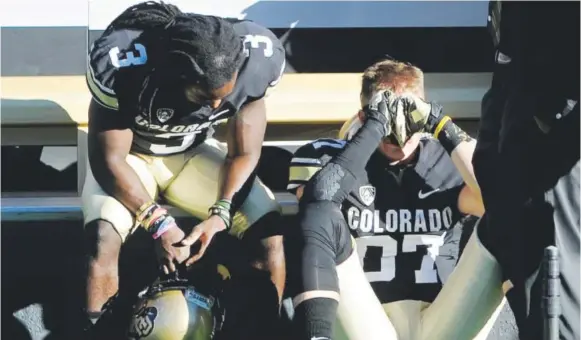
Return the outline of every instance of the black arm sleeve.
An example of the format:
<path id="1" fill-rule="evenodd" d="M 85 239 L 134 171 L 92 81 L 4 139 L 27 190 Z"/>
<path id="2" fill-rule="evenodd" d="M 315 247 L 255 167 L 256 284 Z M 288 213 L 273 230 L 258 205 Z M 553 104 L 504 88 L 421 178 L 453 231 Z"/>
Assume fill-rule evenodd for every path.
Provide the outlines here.
<path id="1" fill-rule="evenodd" d="M 305 186 L 303 195 L 299 204 L 304 204 L 315 201 L 331 201 L 337 204 L 341 204 L 351 191 L 356 181 L 357 175 L 363 172 L 368 161 L 380 142 L 382 137 L 384 136 L 385 122 L 379 121 L 384 117 L 369 117 L 361 128 L 347 145 L 316 174 L 312 178 Z"/>

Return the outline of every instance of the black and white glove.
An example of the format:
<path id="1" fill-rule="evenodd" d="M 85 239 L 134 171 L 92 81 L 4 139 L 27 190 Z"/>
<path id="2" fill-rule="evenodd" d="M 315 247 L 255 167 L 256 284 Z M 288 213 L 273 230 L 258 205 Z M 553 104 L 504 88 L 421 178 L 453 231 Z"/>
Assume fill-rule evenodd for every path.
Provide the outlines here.
<path id="1" fill-rule="evenodd" d="M 444 115 L 442 106 L 434 102 L 426 102 L 421 98 L 413 94 L 406 94 L 406 95 L 394 98 L 391 100 L 399 101 L 398 105 L 392 105 L 399 110 L 402 110 L 401 114 L 395 114 L 395 116 L 401 116 L 405 117 L 407 127 L 409 130 L 410 134 L 421 132 L 427 132 L 437 137 L 439 131 L 447 120 L 451 120 L 448 116 Z"/>
<path id="2" fill-rule="evenodd" d="M 363 109 L 367 119 L 374 119 L 382 123 L 385 129 L 384 136 L 390 135 L 392 131 L 391 122 L 392 118 L 392 114 L 391 114 L 394 110 L 394 108 L 389 106 L 397 105 L 392 98 L 396 97 L 389 91 L 380 91 L 371 97 L 368 104 Z"/>

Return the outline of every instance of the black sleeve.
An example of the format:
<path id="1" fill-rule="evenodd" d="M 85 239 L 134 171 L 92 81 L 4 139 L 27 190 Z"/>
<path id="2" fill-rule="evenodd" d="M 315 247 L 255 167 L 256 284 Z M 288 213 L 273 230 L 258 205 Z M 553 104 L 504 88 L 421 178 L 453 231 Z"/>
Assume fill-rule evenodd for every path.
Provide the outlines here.
<path id="1" fill-rule="evenodd" d="M 567 104 L 567 99 L 579 101 L 579 77 L 580 67 L 579 2 L 524 2 L 502 1 L 500 5 L 499 41 L 498 50 L 510 57 L 510 75 L 511 91 L 514 96 L 521 96 L 531 105 L 521 110 L 527 112 L 528 117 L 535 117 L 550 125 L 557 120 L 556 114 L 562 112 Z M 514 110 L 507 110 L 507 114 L 522 115 Z M 513 120 L 505 116 L 504 121 Z"/>
<path id="2" fill-rule="evenodd" d="M 147 67 L 148 56 L 145 46 L 136 41 L 139 35 L 139 31 L 121 30 L 106 30 L 93 44 L 89 50 L 86 81 L 94 101 L 109 110 L 119 111 L 122 115 L 136 115 L 137 97 L 132 94 L 138 93 L 141 83 L 137 77 L 142 68 Z"/>
<path id="3" fill-rule="evenodd" d="M 338 154 L 334 157 L 319 171 L 309 180 L 304 189 L 303 196 L 301 197 L 300 204 L 306 204 L 316 201 L 330 201 L 340 205 L 345 200 L 352 190 L 359 176 L 365 171 L 365 167 L 385 133 L 385 127 L 386 121 L 386 117 L 379 116 L 374 118 L 369 116 L 363 126 Z"/>
<path id="4" fill-rule="evenodd" d="M 229 100 L 238 111 L 245 104 L 261 99 L 266 95 L 268 89 L 276 86 L 281 79 L 285 68 L 285 50 L 281 43 L 278 39 L 270 30 L 250 21 L 238 21 L 233 24 L 235 29 L 241 37 L 244 47 L 244 52 L 246 56 L 246 61 L 238 75 L 236 86 L 233 93 L 229 96 Z"/>

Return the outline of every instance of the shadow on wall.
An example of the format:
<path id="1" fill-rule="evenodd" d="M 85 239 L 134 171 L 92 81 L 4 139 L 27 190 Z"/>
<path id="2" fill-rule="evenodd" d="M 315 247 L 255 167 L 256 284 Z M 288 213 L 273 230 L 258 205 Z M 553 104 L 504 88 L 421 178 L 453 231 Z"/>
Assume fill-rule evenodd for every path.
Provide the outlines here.
<path id="1" fill-rule="evenodd" d="M 2 153 L 1 157 L 2 165 L 1 171 L 2 193 L 36 191 L 76 191 L 77 177 L 76 152 L 73 151 L 78 135 L 77 125 L 63 106 L 56 101 L 44 99 L 18 99 L 2 98 Z M 29 86 L 34 86 L 33 82 L 24 79 L 6 84 L 8 95 L 25 92 Z M 65 152 L 55 159 L 47 161 L 47 151 L 44 145 L 71 145 L 64 147 Z"/>

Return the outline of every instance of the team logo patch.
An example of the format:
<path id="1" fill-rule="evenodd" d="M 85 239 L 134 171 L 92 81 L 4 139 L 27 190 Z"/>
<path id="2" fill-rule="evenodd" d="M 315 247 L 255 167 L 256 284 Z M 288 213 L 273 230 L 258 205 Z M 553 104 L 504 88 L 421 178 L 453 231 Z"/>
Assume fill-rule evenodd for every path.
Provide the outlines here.
<path id="1" fill-rule="evenodd" d="M 187 290 L 185 294 L 185 296 L 186 300 L 190 301 L 199 306 L 207 310 L 209 310 L 213 307 L 214 303 L 214 298 L 212 297 L 207 297 L 198 293 L 193 290 Z"/>
<path id="2" fill-rule="evenodd" d="M 131 328 L 129 332 L 129 336 L 133 339 L 138 340 L 146 337 L 151 334 L 154 328 L 154 322 L 158 314 L 157 308 L 153 307 L 147 307 L 143 306 L 134 316 L 134 321 Z"/>
<path id="3" fill-rule="evenodd" d="M 370 185 L 364 185 L 359 188 L 359 196 L 362 202 L 363 203 L 368 206 L 372 204 L 374 201 L 376 193 L 376 188 Z"/>
<path id="4" fill-rule="evenodd" d="M 165 108 L 161 108 L 157 110 L 156 114 L 158 119 L 161 123 L 165 123 L 166 122 L 173 117 L 174 113 L 174 111 L 173 109 Z"/>

